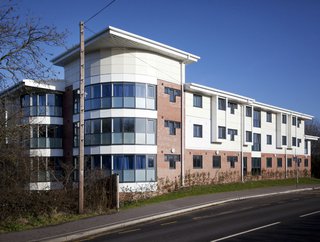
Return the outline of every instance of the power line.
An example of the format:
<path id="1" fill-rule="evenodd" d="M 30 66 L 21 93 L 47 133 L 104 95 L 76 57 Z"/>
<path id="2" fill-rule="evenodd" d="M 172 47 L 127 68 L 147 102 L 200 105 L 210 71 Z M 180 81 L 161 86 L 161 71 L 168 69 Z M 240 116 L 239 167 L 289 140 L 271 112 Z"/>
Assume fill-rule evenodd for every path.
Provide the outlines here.
<path id="1" fill-rule="evenodd" d="M 104 10 L 114 3 L 116 0 L 112 0 L 111 2 L 106 5 L 106 6 L 101 9 L 88 19 L 83 23 L 86 23 L 95 17 L 99 14 Z"/>

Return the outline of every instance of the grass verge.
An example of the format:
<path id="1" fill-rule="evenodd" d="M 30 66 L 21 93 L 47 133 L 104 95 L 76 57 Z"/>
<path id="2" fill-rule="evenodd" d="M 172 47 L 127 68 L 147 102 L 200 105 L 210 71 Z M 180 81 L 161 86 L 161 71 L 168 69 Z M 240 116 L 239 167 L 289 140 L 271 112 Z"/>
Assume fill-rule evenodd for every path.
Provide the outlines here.
<path id="1" fill-rule="evenodd" d="M 283 180 L 270 180 L 250 181 L 243 183 L 219 184 L 182 188 L 176 191 L 170 193 L 157 196 L 143 200 L 131 201 L 130 203 L 126 203 L 121 209 L 126 209 L 143 206 L 156 203 L 173 200 L 186 197 L 209 194 L 216 193 L 250 189 L 268 187 L 296 185 L 296 179 L 285 179 Z M 27 217 L 12 221 L 8 221 L 0 224 L 0 233 L 26 230 L 45 226 L 54 225 L 100 215 L 102 213 L 88 213 L 80 215 L 72 214 L 66 214 L 58 213 L 50 216 Z M 299 178 L 299 185 L 304 184 L 320 184 L 320 179 L 310 178 Z"/>
<path id="2" fill-rule="evenodd" d="M 176 191 L 170 193 L 157 196 L 144 200 L 140 200 L 134 201 L 130 203 L 125 204 L 123 208 L 127 209 L 129 208 L 138 207 L 150 204 L 173 200 L 186 197 L 193 196 L 224 192 L 229 192 L 233 191 L 250 189 L 267 187 L 284 186 L 296 185 L 296 179 L 285 179 L 281 180 L 266 180 L 252 181 L 248 181 L 243 183 L 220 184 L 197 186 L 182 188 Z M 320 184 L 320 179 L 310 178 L 299 178 L 299 182 L 298 186 L 304 184 Z"/>

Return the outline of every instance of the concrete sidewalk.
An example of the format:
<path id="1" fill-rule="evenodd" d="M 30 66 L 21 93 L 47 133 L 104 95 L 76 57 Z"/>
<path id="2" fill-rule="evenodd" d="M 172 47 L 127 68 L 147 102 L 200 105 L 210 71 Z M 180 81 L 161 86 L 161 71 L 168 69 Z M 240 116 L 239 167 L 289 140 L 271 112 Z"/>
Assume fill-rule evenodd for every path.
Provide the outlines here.
<path id="1" fill-rule="evenodd" d="M 24 231 L 4 234 L 0 234 L 0 241 L 12 241 L 16 242 L 23 241 L 65 241 L 82 238 L 88 236 L 113 230 L 144 222 L 175 215 L 211 206 L 228 202 L 259 197 L 306 191 L 316 189 L 320 189 L 320 184 L 318 185 L 307 185 L 291 186 L 271 187 L 229 192 L 204 195 L 183 198 L 149 205 L 137 208 L 128 209 L 115 214 L 98 216 L 62 224 Z"/>

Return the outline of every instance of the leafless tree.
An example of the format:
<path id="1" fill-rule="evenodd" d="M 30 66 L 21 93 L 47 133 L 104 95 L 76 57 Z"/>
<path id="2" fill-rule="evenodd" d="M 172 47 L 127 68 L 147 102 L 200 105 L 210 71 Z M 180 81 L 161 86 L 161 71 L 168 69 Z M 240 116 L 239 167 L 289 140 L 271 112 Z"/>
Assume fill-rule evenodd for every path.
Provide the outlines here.
<path id="1" fill-rule="evenodd" d="M 54 77 L 53 67 L 48 64 L 47 58 L 50 54 L 45 51 L 45 47 L 52 46 L 64 46 L 66 35 L 66 31 L 60 33 L 55 26 L 43 25 L 39 19 L 32 17 L 26 17 L 22 20 L 17 13 L 16 10 L 19 6 L 10 0 L 6 0 L 0 4 L 0 86 L 0 90 L 7 87 L 13 83 L 17 82 L 23 78 L 28 79 L 43 80 Z"/>

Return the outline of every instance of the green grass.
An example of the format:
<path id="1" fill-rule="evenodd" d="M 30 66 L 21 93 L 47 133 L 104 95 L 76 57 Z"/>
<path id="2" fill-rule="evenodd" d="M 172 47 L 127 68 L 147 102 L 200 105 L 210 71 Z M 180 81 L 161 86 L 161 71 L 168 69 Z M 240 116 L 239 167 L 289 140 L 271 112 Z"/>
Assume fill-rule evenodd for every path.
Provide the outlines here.
<path id="1" fill-rule="evenodd" d="M 173 200 L 186 197 L 216 193 L 250 189 L 266 187 L 296 185 L 296 179 L 285 179 L 283 180 L 268 180 L 254 181 L 242 183 L 222 184 L 218 184 L 201 186 L 197 186 L 186 188 L 182 188 L 177 191 L 150 198 L 144 200 L 140 200 L 129 203 L 124 205 L 121 209 L 126 209 L 143 206 L 156 203 Z M 8 232 L 25 230 L 40 227 L 59 224 L 73 221 L 94 216 L 101 215 L 97 213 L 88 213 L 80 215 L 72 214 L 64 214 L 58 213 L 52 216 L 28 217 L 12 221 L 7 221 L 4 223 L 0 223 L 0 233 Z M 299 184 L 320 184 L 320 179 L 310 178 L 299 178 Z"/>
<path id="2" fill-rule="evenodd" d="M 125 204 L 123 208 L 126 209 L 136 207 L 167 201 L 173 200 L 186 197 L 216 193 L 242 190 L 258 188 L 280 186 L 288 186 L 296 184 L 296 179 L 285 179 L 281 180 L 270 180 L 250 181 L 243 183 L 219 184 L 200 186 L 198 186 L 183 188 L 173 192 L 154 197 L 144 200 L 140 200 L 132 202 L 128 204 Z M 299 178 L 299 184 L 320 184 L 320 179 L 310 178 Z"/>

